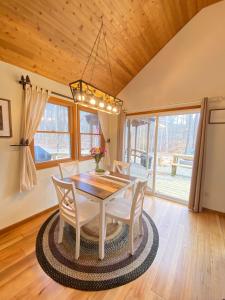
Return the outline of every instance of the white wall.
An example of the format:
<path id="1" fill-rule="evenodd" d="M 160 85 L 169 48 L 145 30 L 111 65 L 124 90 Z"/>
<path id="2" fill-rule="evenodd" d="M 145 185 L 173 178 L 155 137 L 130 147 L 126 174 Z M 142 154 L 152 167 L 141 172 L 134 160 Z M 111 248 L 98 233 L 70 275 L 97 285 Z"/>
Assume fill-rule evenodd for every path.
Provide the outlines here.
<path id="1" fill-rule="evenodd" d="M 159 108 L 180 106 L 185 104 L 198 103 L 204 97 L 225 96 L 225 0 L 204 9 L 198 14 L 171 40 L 119 94 L 119 98 L 124 99 L 128 112 L 135 112 Z M 207 130 L 206 165 L 204 176 L 205 180 L 203 192 L 203 206 L 215 210 L 225 212 L 225 125 L 208 125 Z M 225 107 L 225 101 L 211 102 L 210 107 Z"/>
<path id="2" fill-rule="evenodd" d="M 53 81 L 46 78 L 9 64 L 0 61 L 0 98 L 3 98 L 11 100 L 13 138 L 0 138 L 0 229 L 8 226 L 57 204 L 56 196 L 50 178 L 51 174 L 59 174 L 58 168 L 51 168 L 37 171 L 38 175 L 38 184 L 31 192 L 19 193 L 19 148 L 9 146 L 12 144 L 18 144 L 20 139 L 21 110 L 23 101 L 23 93 L 21 85 L 18 84 L 18 81 L 22 75 L 29 75 L 33 83 L 52 91 L 71 96 L 69 87 Z M 114 159 L 117 139 L 117 120 L 115 116 L 111 121 L 111 133 L 112 157 Z M 93 167 L 93 162 L 89 161 L 81 162 L 81 171 L 86 171 Z"/>
<path id="3" fill-rule="evenodd" d="M 128 112 L 133 112 L 162 107 L 175 106 L 198 101 L 205 96 L 211 97 L 225 95 L 225 36 L 224 32 L 225 24 L 225 1 L 221 1 L 204 9 L 193 18 L 138 74 L 119 94 L 119 98 L 124 99 Z"/>
<path id="4" fill-rule="evenodd" d="M 204 172 L 203 191 L 203 197 L 202 201 L 204 207 L 215 210 L 220 211 L 225 213 L 225 124 L 207 124 L 206 145 L 206 155 Z M 209 99 L 209 109 L 225 108 L 225 97 L 217 97 L 215 98 Z"/>

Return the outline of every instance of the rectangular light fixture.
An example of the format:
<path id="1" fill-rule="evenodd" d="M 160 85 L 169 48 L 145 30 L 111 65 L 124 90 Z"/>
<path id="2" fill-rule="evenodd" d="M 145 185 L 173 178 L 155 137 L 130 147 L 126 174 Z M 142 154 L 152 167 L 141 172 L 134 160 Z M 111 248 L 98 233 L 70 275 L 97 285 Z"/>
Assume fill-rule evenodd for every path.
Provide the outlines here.
<path id="1" fill-rule="evenodd" d="M 83 106 L 89 107 L 93 109 L 105 112 L 111 114 L 120 114 L 123 105 L 123 101 L 108 94 L 98 89 L 94 86 L 82 80 L 78 80 L 69 84 L 72 94 L 75 103 L 78 103 Z"/>

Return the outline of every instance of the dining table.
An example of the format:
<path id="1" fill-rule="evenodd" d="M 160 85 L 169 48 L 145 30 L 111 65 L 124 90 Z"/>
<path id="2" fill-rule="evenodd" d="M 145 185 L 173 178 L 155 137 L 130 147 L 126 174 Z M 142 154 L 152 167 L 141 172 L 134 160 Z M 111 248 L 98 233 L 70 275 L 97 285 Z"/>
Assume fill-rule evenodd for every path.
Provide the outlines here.
<path id="1" fill-rule="evenodd" d="M 77 190 L 83 194 L 88 195 L 90 199 L 99 203 L 100 214 L 99 215 L 99 258 L 100 260 L 104 259 L 105 253 L 104 245 L 105 243 L 106 210 L 106 206 L 109 201 L 113 201 L 113 198 L 117 197 L 117 196 L 130 188 L 133 195 L 137 178 L 129 175 L 121 174 L 122 173 L 108 171 L 103 175 L 100 176 L 94 172 L 88 172 L 74 175 L 64 179 L 66 180 L 73 181 Z"/>

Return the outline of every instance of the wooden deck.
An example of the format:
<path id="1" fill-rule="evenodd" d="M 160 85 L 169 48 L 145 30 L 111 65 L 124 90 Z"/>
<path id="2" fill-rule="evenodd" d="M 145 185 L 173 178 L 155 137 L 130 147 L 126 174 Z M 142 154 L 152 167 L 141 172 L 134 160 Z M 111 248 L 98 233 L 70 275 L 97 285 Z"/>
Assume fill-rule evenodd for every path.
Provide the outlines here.
<path id="1" fill-rule="evenodd" d="M 180 200 L 188 201 L 189 197 L 190 186 L 191 178 L 191 174 L 192 170 L 179 167 L 177 169 L 177 174 L 174 176 L 171 175 L 171 167 L 167 166 L 163 167 L 157 167 L 156 184 L 156 191 L 160 194 L 179 199 Z M 131 175 L 140 177 L 144 178 L 147 176 L 147 172 L 145 168 L 142 166 L 138 164 L 132 164 L 131 171 Z M 151 177 L 147 185 L 151 188 L 152 186 L 152 179 Z"/>

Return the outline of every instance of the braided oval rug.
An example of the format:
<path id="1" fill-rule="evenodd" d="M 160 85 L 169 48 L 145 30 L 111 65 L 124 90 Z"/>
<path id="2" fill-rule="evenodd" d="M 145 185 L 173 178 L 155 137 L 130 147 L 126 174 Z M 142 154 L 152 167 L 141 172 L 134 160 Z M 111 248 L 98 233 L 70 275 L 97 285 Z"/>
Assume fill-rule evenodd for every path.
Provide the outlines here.
<path id="1" fill-rule="evenodd" d="M 81 231 L 81 244 L 80 257 L 77 261 L 74 259 L 75 251 L 75 231 L 69 224 L 64 227 L 63 243 L 59 244 L 57 243 L 59 223 L 59 213 L 57 211 L 47 219 L 40 229 L 36 241 L 36 254 L 38 261 L 45 273 L 49 275 L 55 281 L 65 286 L 77 289 L 93 291 L 109 289 L 123 285 L 134 280 L 144 273 L 151 265 L 157 253 L 159 241 L 158 231 L 151 217 L 145 211 L 143 214 L 143 236 L 138 235 L 138 226 L 135 227 L 135 238 L 134 243 L 135 251 L 133 256 L 128 254 L 128 226 L 120 224 L 109 224 L 107 227 L 107 236 L 105 244 L 105 257 L 102 261 L 98 259 L 98 236 L 93 232 L 89 228 L 96 229 L 94 224 Z"/>

